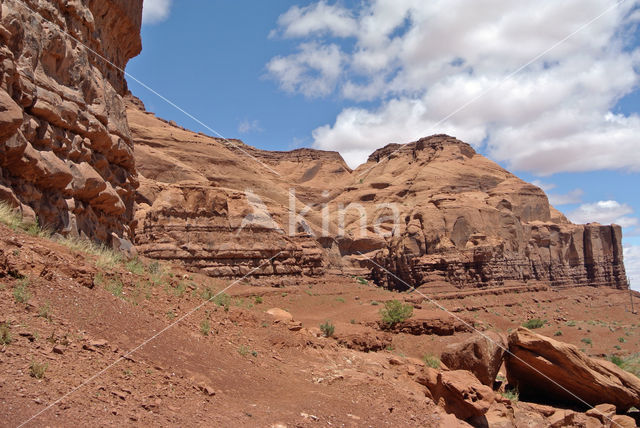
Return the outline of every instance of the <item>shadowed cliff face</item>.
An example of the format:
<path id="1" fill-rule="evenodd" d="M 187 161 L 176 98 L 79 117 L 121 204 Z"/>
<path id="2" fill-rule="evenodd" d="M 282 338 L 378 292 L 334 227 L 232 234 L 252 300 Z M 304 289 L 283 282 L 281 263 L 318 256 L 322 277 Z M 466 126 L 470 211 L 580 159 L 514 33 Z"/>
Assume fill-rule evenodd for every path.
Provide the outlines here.
<path id="1" fill-rule="evenodd" d="M 3 0 L 0 15 L 0 198 L 20 209 L 25 217 L 62 233 L 83 234 L 108 243 L 112 233 L 130 237 L 135 189 L 138 185 L 131 138 L 122 97 L 127 88 L 123 73 L 93 53 L 97 53 L 121 69 L 141 50 L 140 32 L 142 0 L 36 1 Z"/>
<path id="2" fill-rule="evenodd" d="M 144 111 L 144 105 L 131 98 L 128 109 L 142 185 L 138 194 L 137 237 L 140 250 L 149 256 L 177 260 L 215 276 L 243 275 L 281 251 L 276 264 L 270 263 L 255 273 L 262 276 L 315 275 L 330 271 L 371 276 L 377 283 L 392 288 L 406 289 L 406 284 L 457 287 L 496 286 L 540 280 L 555 286 L 598 285 L 626 288 L 627 283 L 622 260 L 621 231 L 619 226 L 574 225 L 552 207 L 542 189 L 525 182 L 474 151 L 471 146 L 446 135 L 433 136 L 406 145 L 392 144 L 373 153 L 367 163 L 352 172 L 338 154 L 307 149 L 290 152 L 265 152 L 236 141 L 217 140 L 179 128 Z M 290 216 L 294 206 L 297 217 Z"/>

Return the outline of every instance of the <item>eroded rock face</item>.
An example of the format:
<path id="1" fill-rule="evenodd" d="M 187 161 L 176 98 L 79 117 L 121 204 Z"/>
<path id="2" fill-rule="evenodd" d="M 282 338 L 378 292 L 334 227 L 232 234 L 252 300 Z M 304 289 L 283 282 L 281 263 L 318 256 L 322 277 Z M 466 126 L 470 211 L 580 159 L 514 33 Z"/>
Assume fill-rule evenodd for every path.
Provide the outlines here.
<path id="1" fill-rule="evenodd" d="M 518 387 L 521 397 L 548 401 L 565 402 L 580 406 L 606 404 L 614 404 L 620 412 L 625 412 L 630 408 L 640 406 L 640 379 L 608 361 L 591 358 L 579 351 L 577 347 L 534 333 L 524 328 L 520 328 L 509 336 L 509 352 L 506 357 L 507 376 L 510 384 Z"/>
<path id="2" fill-rule="evenodd" d="M 404 145 L 392 144 L 373 153 L 366 164 L 351 172 L 338 153 L 303 149 L 287 152 L 265 152 L 235 140 L 221 140 L 190 132 L 145 112 L 142 103 L 130 97 L 127 110 L 136 145 L 136 158 L 141 178 L 137 235 L 142 252 L 150 256 L 178 260 L 216 276 L 241 276 L 283 250 L 280 268 L 267 268 L 261 275 L 315 275 L 329 272 L 370 276 L 378 285 L 401 289 L 416 286 L 460 288 L 546 283 L 552 286 L 597 285 L 624 288 L 628 286 L 622 258 L 621 231 L 620 226 L 574 225 L 552 207 L 542 189 L 525 182 L 474 151 L 472 147 L 449 136 L 437 135 Z"/>
<path id="3" fill-rule="evenodd" d="M 241 277 L 247 275 L 270 278 L 280 284 L 282 277 L 323 274 L 326 270 L 326 257 L 319 243 L 302 228 L 295 228 L 293 234 L 289 233 L 287 210 L 291 201 L 295 205 L 300 205 L 296 197 L 289 195 L 284 170 L 280 176 L 273 173 L 273 159 L 265 156 L 260 161 L 256 160 L 260 153 L 238 141 L 228 141 L 212 138 L 177 127 L 146 112 L 141 102 L 130 96 L 127 100 L 129 121 L 135 140 L 135 152 L 141 184 L 137 194 L 136 231 L 136 242 L 141 253 L 149 257 L 174 261 L 214 277 Z M 292 158 L 286 168 L 293 180 L 299 169 L 294 167 Z"/>
<path id="4" fill-rule="evenodd" d="M 0 196 L 27 215 L 35 215 L 40 223 L 62 233 L 83 234 L 95 239 L 110 243 L 111 233 L 130 239 L 135 189 L 138 185 L 131 138 L 122 96 L 127 91 L 123 73 L 97 56 L 96 53 L 121 69 L 141 50 L 140 32 L 142 0 L 75 0 L 25 1 L 3 0 L 0 13 L 0 183 L 6 190 Z"/>
<path id="5" fill-rule="evenodd" d="M 428 388 L 434 401 L 444 408 L 448 413 L 453 413 L 458 419 L 467 420 L 473 418 L 480 418 L 485 415 L 495 400 L 495 394 L 492 389 L 482 384 L 472 373 L 463 370 L 445 371 L 438 371 L 429 367 L 424 367 L 422 373 L 417 377 L 417 382 Z"/>
<path id="6" fill-rule="evenodd" d="M 441 356 L 442 362 L 449 368 L 455 370 L 467 370 L 471 372 L 485 385 L 493 387 L 493 385 L 503 360 L 504 353 L 507 348 L 506 342 L 500 334 L 489 331 L 482 334 L 476 334 L 464 342 L 448 345 L 443 352 Z"/>
<path id="7" fill-rule="evenodd" d="M 375 195 L 369 203 L 394 202 L 401 204 L 400 221 L 374 257 L 379 266 L 371 266 L 376 281 L 391 288 L 406 288 L 405 282 L 412 285 L 442 281 L 465 287 L 471 286 L 502 285 L 510 281 L 543 281 L 555 286 L 576 285 L 600 285 L 628 288 L 622 257 L 621 229 L 618 225 L 604 226 L 598 224 L 574 225 L 552 207 L 542 189 L 521 180 L 498 165 L 478 154 L 467 144 L 448 136 L 433 136 L 401 147 L 393 145 L 377 151 L 354 174 L 361 173 L 364 185 L 357 185 L 348 198 L 363 200 L 369 193 Z M 347 197 L 341 194 L 339 201 Z"/>

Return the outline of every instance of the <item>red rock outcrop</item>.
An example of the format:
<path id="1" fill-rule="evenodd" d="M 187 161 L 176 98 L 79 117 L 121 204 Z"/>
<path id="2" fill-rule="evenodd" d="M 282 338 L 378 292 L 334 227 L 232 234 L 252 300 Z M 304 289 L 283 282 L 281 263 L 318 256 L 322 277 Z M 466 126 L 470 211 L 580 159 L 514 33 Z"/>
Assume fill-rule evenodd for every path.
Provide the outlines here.
<path id="1" fill-rule="evenodd" d="M 500 334 L 489 331 L 480 335 L 478 334 L 461 343 L 451 344 L 446 347 L 441 356 L 441 361 L 449 368 L 455 370 L 467 370 L 471 372 L 485 385 L 492 387 L 498 373 L 503 360 L 504 353 L 507 348 L 506 342 Z"/>
<path id="2" fill-rule="evenodd" d="M 460 287 L 502 285 L 508 282 L 544 281 L 554 286 L 599 285 L 628 288 L 622 257 L 621 229 L 618 225 L 602 226 L 598 224 L 574 225 L 551 206 L 543 190 L 521 180 L 495 163 L 476 153 L 471 146 L 448 136 L 433 136 L 403 146 L 391 145 L 374 152 L 366 163 L 352 173 L 361 180 L 338 197 L 336 202 L 358 201 L 372 217 L 383 203 L 393 203 L 398 207 L 396 224 L 386 223 L 389 237 L 378 241 L 379 251 L 366 250 L 379 266 L 369 263 L 375 281 L 391 288 L 407 288 L 405 283 L 416 285 L 443 281 Z M 365 247 L 371 246 L 371 236 L 360 233 L 355 225 L 346 228 L 345 236 L 352 236 L 351 241 L 365 240 Z"/>
<path id="3" fill-rule="evenodd" d="M 510 384 L 519 388 L 521 398 L 530 398 L 569 403 L 579 406 L 605 404 L 614 404 L 619 411 L 625 412 L 630 408 L 640 406 L 640 379 L 634 375 L 625 371 L 608 361 L 591 358 L 579 351 L 577 347 L 534 333 L 524 328 L 520 328 L 509 336 L 509 353 L 506 357 L 507 376 Z"/>
<path id="4" fill-rule="evenodd" d="M 325 272 L 326 257 L 319 243 L 301 227 L 288 234 L 288 208 L 291 201 L 298 207 L 301 203 L 288 193 L 288 180 L 294 179 L 297 171 L 295 158 L 286 159 L 287 165 L 279 176 L 274 173 L 274 156 L 257 161 L 258 151 L 239 142 L 216 139 L 182 129 L 147 113 L 139 100 L 129 97 L 128 102 L 128 115 L 135 142 L 135 152 L 141 184 L 138 195 L 136 242 L 141 253 L 152 258 L 176 261 L 216 277 L 236 277 L 251 274 L 258 277 L 274 277 L 298 275 L 318 275 Z"/>
<path id="5" fill-rule="evenodd" d="M 449 413 L 455 414 L 456 417 L 463 420 L 482 417 L 486 414 L 490 407 L 495 402 L 495 394 L 492 389 L 482 384 L 472 373 L 463 370 L 445 371 L 438 371 L 429 367 L 424 367 L 422 373 L 417 377 L 417 382 L 427 387 L 434 401 L 442 407 Z"/>
<path id="6" fill-rule="evenodd" d="M 135 190 L 138 185 L 131 138 L 122 96 L 126 91 L 126 82 L 122 72 L 128 60 L 141 51 L 140 35 L 142 0 L 69 0 L 65 1 L 5 0 L 0 4 L 0 198 L 20 209 L 24 217 L 63 233 L 79 233 L 108 243 L 112 233 L 130 238 Z"/>
<path id="7" fill-rule="evenodd" d="M 574 225 L 550 205 L 543 190 L 523 181 L 473 150 L 472 146 L 445 135 L 434 136 L 406 145 L 390 145 L 373 153 L 367 162 L 352 172 L 337 153 L 302 149 L 289 152 L 265 152 L 235 140 L 217 139 L 190 132 L 146 113 L 142 104 L 131 97 L 127 110 L 136 145 L 136 157 L 141 175 L 137 236 L 142 252 L 152 257 L 182 260 L 185 264 L 217 276 L 241 276 L 277 254 L 279 266 L 266 267 L 259 275 L 318 274 L 329 271 L 370 276 L 376 283 L 391 288 L 405 289 L 409 286 L 448 284 L 459 288 L 513 285 L 539 281 L 555 286 L 600 285 L 621 288 L 628 287 L 622 257 L 620 226 Z"/>

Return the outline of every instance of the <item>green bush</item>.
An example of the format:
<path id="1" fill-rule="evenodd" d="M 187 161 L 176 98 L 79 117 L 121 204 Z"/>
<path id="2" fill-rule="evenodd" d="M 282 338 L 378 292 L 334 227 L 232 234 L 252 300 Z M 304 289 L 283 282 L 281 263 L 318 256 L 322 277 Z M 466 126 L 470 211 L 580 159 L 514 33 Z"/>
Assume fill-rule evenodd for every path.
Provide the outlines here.
<path id="1" fill-rule="evenodd" d="M 263 298 L 260 296 L 256 296 L 254 300 L 255 304 L 262 304 L 263 302 Z"/>
<path id="2" fill-rule="evenodd" d="M 201 333 L 205 336 L 208 336 L 211 330 L 210 324 L 208 319 L 204 319 L 206 320 L 203 320 L 200 326 Z"/>
<path id="3" fill-rule="evenodd" d="M 6 323 L 2 323 L 1 325 L 0 323 L 0 345 L 7 345 L 11 343 L 12 341 L 11 333 L 10 332 L 9 327 Z"/>
<path id="4" fill-rule="evenodd" d="M 535 329 L 540 328 L 544 326 L 546 322 L 546 320 L 540 320 L 542 319 L 533 319 L 529 320 L 522 324 L 523 327 L 530 329 Z"/>
<path id="5" fill-rule="evenodd" d="M 413 314 L 413 307 L 409 304 L 404 304 L 397 300 L 392 300 L 384 303 L 384 308 L 380 311 L 382 318 L 383 323 L 389 326 L 393 326 L 410 318 Z"/>
<path id="6" fill-rule="evenodd" d="M 33 360 L 30 366 L 30 375 L 36 379 L 40 379 L 44 378 L 46 370 L 47 370 L 48 364 L 44 363 L 39 363 Z"/>
<path id="7" fill-rule="evenodd" d="M 19 280 L 13 291 L 14 300 L 18 303 L 24 303 L 26 304 L 29 300 L 31 296 L 28 290 L 29 284 L 29 280 L 26 278 L 24 278 Z"/>
<path id="8" fill-rule="evenodd" d="M 563 335 L 562 331 L 559 330 L 555 332 L 554 335 L 555 336 L 561 336 Z"/>
<path id="9" fill-rule="evenodd" d="M 130 272 L 137 275 L 141 275 L 145 273 L 145 266 L 136 258 L 133 259 L 125 263 L 125 268 Z"/>
<path id="10" fill-rule="evenodd" d="M 512 389 L 508 389 L 501 393 L 501 395 L 509 400 L 513 403 L 517 403 L 519 400 L 519 392 L 517 388 L 510 388 Z"/>
<path id="11" fill-rule="evenodd" d="M 592 339 L 591 339 L 587 337 L 588 338 L 582 338 L 581 341 L 582 342 L 589 345 L 592 345 Z"/>
<path id="12" fill-rule="evenodd" d="M 440 359 L 430 354 L 429 354 L 422 356 L 422 359 L 427 366 L 435 369 L 439 369 L 441 365 Z"/>
<path id="13" fill-rule="evenodd" d="M 330 322 L 332 321 L 328 320 L 326 322 L 320 325 L 320 329 L 326 338 L 327 337 L 332 337 L 335 331 L 335 326 Z"/>

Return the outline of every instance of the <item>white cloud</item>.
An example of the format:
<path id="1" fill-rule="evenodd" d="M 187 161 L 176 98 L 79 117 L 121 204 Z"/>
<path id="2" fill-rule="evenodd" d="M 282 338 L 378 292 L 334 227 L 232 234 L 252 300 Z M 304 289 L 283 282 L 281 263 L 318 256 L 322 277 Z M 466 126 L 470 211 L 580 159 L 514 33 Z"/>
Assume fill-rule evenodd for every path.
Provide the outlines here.
<path id="1" fill-rule="evenodd" d="M 239 123 L 238 128 L 238 132 L 241 134 L 247 134 L 253 132 L 262 132 L 263 130 L 260 125 L 258 120 L 252 120 L 244 119 Z"/>
<path id="2" fill-rule="evenodd" d="M 624 245 L 624 259 L 625 269 L 632 289 L 640 291 L 640 246 L 635 245 Z"/>
<path id="3" fill-rule="evenodd" d="M 295 6 L 279 18 L 277 32 L 286 36 L 302 38 L 299 52 L 273 58 L 266 68 L 286 91 L 311 96 L 326 96 L 336 92 L 355 103 L 338 114 L 334 122 L 320 127 L 313 132 L 315 148 L 340 151 L 353 164 L 364 161 L 370 152 L 390 142 L 407 142 L 430 134 L 446 132 L 477 146 L 486 143 L 490 156 L 514 168 L 542 174 L 603 169 L 624 169 L 640 171 L 640 152 L 637 148 L 637 137 L 640 133 L 640 115 L 623 116 L 610 112 L 618 100 L 639 85 L 640 49 L 627 46 L 640 16 L 633 12 L 640 0 L 623 2 L 580 31 L 582 26 L 613 5 L 609 0 L 542 0 L 535 2 L 520 0 L 493 0 L 486 2 L 455 0 L 368 0 L 351 9 L 317 2 L 303 8 Z M 309 56 L 313 54 L 329 63 L 327 72 L 317 64 L 311 66 Z M 574 35 L 519 71 L 523 66 L 575 31 Z M 330 36 L 347 38 L 342 52 Z M 356 103 L 363 100 L 374 101 L 373 106 L 361 107 Z"/>
<path id="4" fill-rule="evenodd" d="M 624 227 L 632 227 L 638 224 L 638 218 L 628 216 L 634 212 L 633 208 L 626 204 L 622 204 L 616 201 L 610 200 L 606 201 L 600 201 L 593 203 L 583 204 L 573 211 L 568 213 L 567 216 L 572 222 L 579 224 L 593 222 L 597 222 L 601 224 L 610 224 L 614 223 Z"/>
<path id="5" fill-rule="evenodd" d="M 269 76 L 278 80 L 282 89 L 291 93 L 301 93 L 307 97 L 311 98 L 325 96 L 331 93 L 335 88 L 342 69 L 343 55 L 339 47 L 335 44 L 321 45 L 313 42 L 300 45 L 298 52 L 285 57 L 279 56 L 272 58 L 266 66 Z"/>
<path id="6" fill-rule="evenodd" d="M 143 24 L 155 24 L 164 21 L 168 18 L 170 11 L 172 0 L 144 0 L 143 7 Z"/>
<path id="7" fill-rule="evenodd" d="M 567 205 L 572 204 L 576 204 L 582 202 L 582 196 L 584 195 L 584 191 L 581 189 L 575 189 L 565 194 L 557 194 L 549 193 L 548 196 L 550 203 L 555 206 Z"/>
<path id="8" fill-rule="evenodd" d="M 344 37 L 354 35 L 357 30 L 357 23 L 353 18 L 350 11 L 336 5 L 328 5 L 324 0 L 320 2 L 304 7 L 293 6 L 285 13 L 279 17 L 278 24 L 282 31 L 283 37 L 297 37 L 308 36 L 315 33 L 328 33 L 340 37 Z M 273 31 L 270 36 L 276 36 L 279 32 Z"/>

